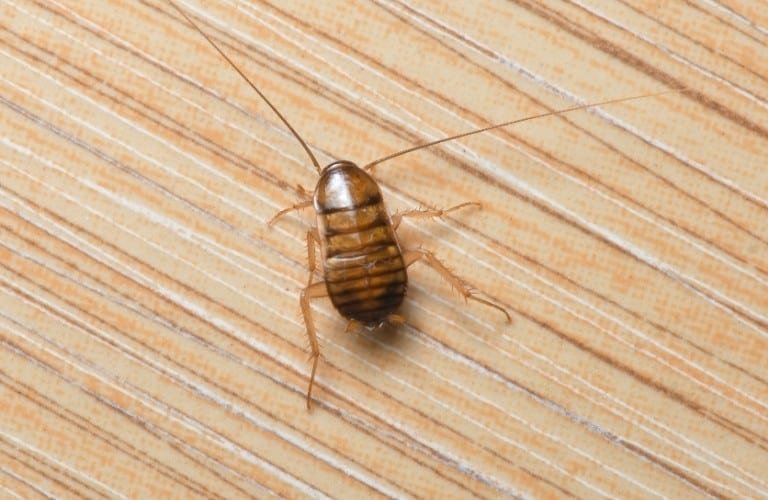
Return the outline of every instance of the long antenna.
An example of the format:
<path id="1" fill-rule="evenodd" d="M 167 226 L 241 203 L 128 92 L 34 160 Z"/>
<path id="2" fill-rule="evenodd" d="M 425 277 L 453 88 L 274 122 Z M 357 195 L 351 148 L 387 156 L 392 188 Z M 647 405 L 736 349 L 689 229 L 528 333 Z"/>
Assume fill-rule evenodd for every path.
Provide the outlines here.
<path id="1" fill-rule="evenodd" d="M 493 125 L 467 132 L 447 137 L 430 142 L 411 147 L 376 160 L 365 165 L 363 169 L 369 171 L 375 166 L 391 159 L 422 149 L 443 143 L 477 134 L 491 130 L 508 126 L 544 117 L 557 115 L 587 108 L 629 101 L 644 98 L 685 91 L 685 88 L 678 88 L 654 93 L 608 100 L 571 107 L 517 119 Z"/>
<path id="2" fill-rule="evenodd" d="M 253 89 L 281 120 L 300 143 L 310 158 L 318 173 L 321 173 L 321 168 L 316 158 L 306 143 L 291 125 L 288 121 L 259 89 L 244 73 L 206 33 L 172 0 L 167 0 L 169 4 L 181 14 L 191 26 L 203 36 L 208 42 L 249 85 Z"/>

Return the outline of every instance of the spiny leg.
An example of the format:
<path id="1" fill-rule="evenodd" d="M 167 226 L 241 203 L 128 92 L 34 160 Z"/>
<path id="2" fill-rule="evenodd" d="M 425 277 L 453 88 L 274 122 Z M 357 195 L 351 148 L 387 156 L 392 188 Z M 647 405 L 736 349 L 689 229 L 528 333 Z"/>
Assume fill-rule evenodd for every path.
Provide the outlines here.
<path id="1" fill-rule="evenodd" d="M 413 209 L 394 214 L 392 217 L 392 224 L 395 229 L 398 227 L 404 217 L 421 218 L 442 217 L 448 213 L 467 207 L 474 206 L 478 208 L 482 208 L 482 204 L 478 202 L 466 202 L 446 209 Z"/>
<path id="2" fill-rule="evenodd" d="M 310 299 L 323 297 L 327 296 L 327 290 L 324 282 L 317 282 L 308 285 L 303 289 L 300 295 L 300 301 L 301 309 L 306 328 L 311 350 L 312 367 L 307 394 L 307 409 L 309 410 L 311 406 L 311 394 L 314 382 L 320 351 L 310 305 Z"/>
<path id="3" fill-rule="evenodd" d="M 308 265 L 309 275 L 308 280 L 308 284 L 310 284 L 315 270 L 316 270 L 316 258 L 315 245 L 320 243 L 320 237 L 317 228 L 311 228 L 307 233 L 306 240 L 307 238 Z"/>
<path id="4" fill-rule="evenodd" d="M 268 221 L 268 226 L 272 226 L 277 220 L 290 212 L 300 210 L 309 206 L 312 205 L 312 200 L 307 200 L 300 202 L 279 211 Z"/>
<path id="5" fill-rule="evenodd" d="M 316 266 L 316 260 L 315 245 L 320 241 L 317 229 L 314 228 L 306 232 L 308 258 L 307 261 L 309 273 L 307 285 L 301 294 L 301 308 L 310 343 L 311 353 L 311 358 L 313 362 L 312 370 L 307 395 L 307 409 L 310 409 L 311 401 L 311 394 L 318 361 L 320 354 L 319 345 L 316 337 L 316 333 L 309 303 L 309 299 L 327 296 L 327 289 L 324 282 L 312 283 L 312 279 Z"/>
<path id="6" fill-rule="evenodd" d="M 389 314 L 386 318 L 386 322 L 391 325 L 397 327 L 397 326 L 401 326 L 406 323 L 406 321 L 405 317 L 399 314 L 393 313 Z"/>
<path id="7" fill-rule="evenodd" d="M 430 252 L 422 249 L 407 250 L 403 255 L 405 266 L 408 267 L 415 262 L 421 261 L 428 265 L 438 272 L 448 283 L 459 291 L 466 299 L 470 299 L 496 309 L 503 313 L 506 317 L 508 323 L 511 322 L 511 317 L 505 308 L 488 300 L 478 297 L 473 289 L 463 280 L 453 273 Z"/>
<path id="8" fill-rule="evenodd" d="M 345 333 L 356 333 L 360 331 L 362 329 L 363 325 L 362 323 L 356 320 L 352 319 L 353 320 L 349 320 L 347 324 L 345 329 Z"/>
<path id="9" fill-rule="evenodd" d="M 302 201 L 301 201 L 290 206 L 277 212 L 268 222 L 268 226 L 272 226 L 278 219 L 291 212 L 296 211 L 303 209 L 312 205 L 313 201 L 309 194 L 301 185 L 297 185 L 297 190 Z"/>

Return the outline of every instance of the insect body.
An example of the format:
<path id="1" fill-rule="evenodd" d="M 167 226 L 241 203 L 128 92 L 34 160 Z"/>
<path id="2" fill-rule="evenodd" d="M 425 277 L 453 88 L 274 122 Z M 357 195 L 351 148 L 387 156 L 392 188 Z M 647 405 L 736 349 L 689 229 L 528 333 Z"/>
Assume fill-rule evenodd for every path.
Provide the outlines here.
<path id="1" fill-rule="evenodd" d="M 307 407 L 311 401 L 311 392 L 320 351 L 309 302 L 310 299 L 328 296 L 341 315 L 350 320 L 350 325 L 359 324 L 370 328 L 389 323 L 397 325 L 406 321 L 396 312 L 405 298 L 407 283 L 406 267 L 420 260 L 433 268 L 465 297 L 498 309 L 510 320 L 509 314 L 501 306 L 477 296 L 473 289 L 449 270 L 430 252 L 419 249 L 402 251 L 395 231 L 403 217 L 439 217 L 451 211 L 480 203 L 464 203 L 445 210 L 412 210 L 391 216 L 386 210 L 378 184 L 365 170 L 348 161 L 336 161 L 326 166 L 322 171 L 311 200 L 305 200 L 277 213 L 269 223 L 291 211 L 313 205 L 317 216 L 317 228 L 307 232 L 309 277 L 310 281 L 301 294 L 300 302 L 312 353 L 313 364 L 307 396 Z M 312 283 L 312 278 L 316 267 L 315 246 L 318 242 L 321 248 L 324 280 Z"/>
<path id="2" fill-rule="evenodd" d="M 379 159 L 361 168 L 349 161 L 336 161 L 322 169 L 308 145 L 270 101 L 220 48 L 189 16 L 172 1 L 167 1 L 193 26 L 262 99 L 288 128 L 304 149 L 320 176 L 312 198 L 308 197 L 290 207 L 280 211 L 270 220 L 270 224 L 286 213 L 313 205 L 317 216 L 317 227 L 307 232 L 309 281 L 300 295 L 300 304 L 310 343 L 313 363 L 307 395 L 307 408 L 311 402 L 311 394 L 320 352 L 310 306 L 310 299 L 328 296 L 341 315 L 350 320 L 350 325 L 357 324 L 375 328 L 385 323 L 400 324 L 405 319 L 396 313 L 406 294 L 407 280 L 406 269 L 415 262 L 423 262 L 435 270 L 466 299 L 470 299 L 499 310 L 510 322 L 510 316 L 502 306 L 478 296 L 478 292 L 444 266 L 432 253 L 421 249 L 401 249 L 395 232 L 403 217 L 440 217 L 449 212 L 470 206 L 481 206 L 476 202 L 463 203 L 448 209 L 412 210 L 390 216 L 385 208 L 379 186 L 370 174 L 371 169 L 376 165 L 413 151 L 517 123 L 591 107 L 682 91 L 678 89 L 581 105 L 517 119 L 414 146 Z M 316 268 L 315 247 L 318 243 L 321 247 L 324 281 L 312 282 Z"/>
<path id="3" fill-rule="evenodd" d="M 314 193 L 314 203 L 322 252 L 323 272 L 328 294 L 335 308 L 346 318 L 357 321 L 367 326 L 379 326 L 397 310 L 405 297 L 407 278 L 403 257 L 390 217 L 385 208 L 379 187 L 371 176 L 351 162 L 340 161 L 328 165 L 323 171 Z"/>

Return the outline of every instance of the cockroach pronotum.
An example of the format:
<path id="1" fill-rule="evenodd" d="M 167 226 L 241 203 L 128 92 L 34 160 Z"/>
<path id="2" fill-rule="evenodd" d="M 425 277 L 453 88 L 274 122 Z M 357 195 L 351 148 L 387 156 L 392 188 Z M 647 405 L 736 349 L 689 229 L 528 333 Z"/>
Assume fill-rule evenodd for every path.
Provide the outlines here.
<path id="1" fill-rule="evenodd" d="M 397 238 L 396 230 L 403 217 L 440 217 L 449 212 L 470 206 L 481 207 L 479 202 L 468 202 L 443 210 L 411 210 L 391 215 L 386 210 L 380 188 L 370 173 L 374 166 L 411 152 L 509 125 L 587 108 L 682 91 L 677 89 L 586 104 L 512 120 L 422 144 L 391 154 L 360 167 L 347 160 L 335 161 L 322 168 L 310 148 L 282 114 L 259 89 L 210 37 L 172 0 L 167 2 L 181 14 L 264 101 L 300 143 L 320 176 L 311 197 L 305 193 L 305 199 L 279 212 L 268 222 L 271 226 L 280 216 L 313 205 L 318 225 L 307 232 L 309 280 L 300 295 L 300 305 L 310 344 L 312 365 L 306 400 L 308 410 L 311 405 L 311 397 L 320 351 L 309 302 L 313 298 L 329 297 L 336 310 L 350 322 L 347 329 L 358 326 L 375 328 L 388 324 L 401 325 L 406 320 L 396 312 L 405 298 L 407 286 L 407 267 L 416 262 L 422 262 L 430 266 L 466 298 L 499 310 L 510 323 L 510 315 L 501 305 L 478 296 L 478 292 L 439 261 L 431 252 L 420 249 L 402 249 Z M 316 266 L 315 245 L 321 248 L 323 281 L 312 282 Z"/>

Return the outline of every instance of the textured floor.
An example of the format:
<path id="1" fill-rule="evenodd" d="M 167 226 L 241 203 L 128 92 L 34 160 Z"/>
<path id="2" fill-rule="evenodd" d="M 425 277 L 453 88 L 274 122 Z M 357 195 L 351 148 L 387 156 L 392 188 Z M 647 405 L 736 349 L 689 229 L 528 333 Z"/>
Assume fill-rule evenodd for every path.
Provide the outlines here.
<path id="1" fill-rule="evenodd" d="M 413 265 L 402 328 L 353 334 L 326 299 L 312 305 L 322 348 L 312 413 L 304 408 L 310 364 L 298 296 L 307 279 L 305 233 L 314 222 L 311 208 L 267 228 L 270 216 L 299 199 L 298 183 L 310 190 L 318 178 L 303 150 L 271 111 L 165 1 L 0 0 L 0 497 L 413 497 L 768 497 L 768 11 L 758 2 L 727 0 L 583 2 L 579 0 L 430 2 L 392 0 L 300 2 L 179 1 L 285 114 L 323 163 L 342 158 L 364 163 L 416 144 L 495 123 L 586 103 L 685 87 L 687 91 L 544 118 L 403 156 L 375 169 L 390 211 L 481 201 L 485 207 L 456 212 L 441 220 L 406 220 L 399 230 L 402 246 L 430 248 L 450 268 L 511 311 L 512 325 L 495 310 L 462 300 L 431 269 Z"/>

